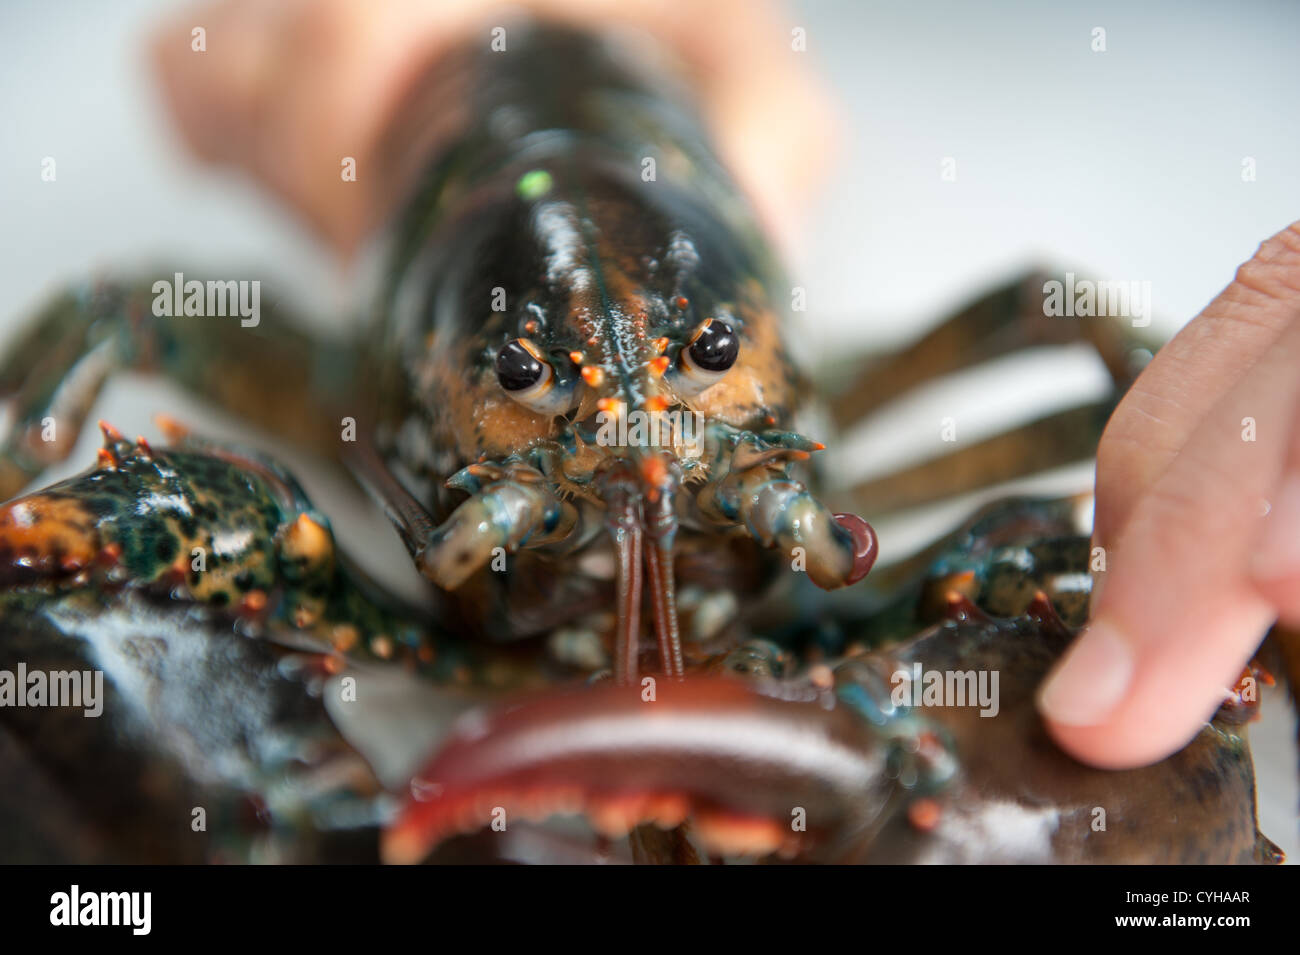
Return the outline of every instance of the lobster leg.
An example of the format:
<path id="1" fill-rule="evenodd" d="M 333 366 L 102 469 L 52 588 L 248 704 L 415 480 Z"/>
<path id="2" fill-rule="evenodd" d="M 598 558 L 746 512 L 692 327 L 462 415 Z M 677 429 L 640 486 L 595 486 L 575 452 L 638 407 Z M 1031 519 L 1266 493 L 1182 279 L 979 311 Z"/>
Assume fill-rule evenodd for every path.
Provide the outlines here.
<path id="1" fill-rule="evenodd" d="M 1135 330 L 1121 330 L 1113 319 L 1096 318 L 1072 320 L 1045 315 L 1043 287 L 1051 276 L 1038 270 L 986 294 L 933 329 L 909 347 L 879 359 L 859 362 L 851 369 L 852 383 L 828 401 L 837 426 L 848 427 L 908 390 L 949 374 L 1029 348 L 1087 343 L 1095 349 L 1119 390 L 1125 390 L 1141 368 L 1134 361 L 1133 351 L 1143 349 L 1154 352 L 1159 343 Z"/>
<path id="2" fill-rule="evenodd" d="M 884 515 L 925 504 L 1093 458 L 1106 423 L 1118 400 L 1117 396 L 1053 414 L 948 453 L 858 484 L 846 491 L 852 506 L 871 515 Z"/>
<path id="3" fill-rule="evenodd" d="M 341 417 L 356 413 L 348 396 L 337 395 L 337 381 L 355 380 L 355 349 L 313 338 L 301 330 L 282 307 L 268 304 L 255 326 L 245 327 L 240 317 L 156 316 L 151 280 L 134 283 L 96 283 L 65 292 L 42 311 L 24 334 L 10 344 L 0 363 L 0 397 L 10 401 L 13 412 L 7 432 L 0 435 L 0 500 L 9 499 L 49 466 L 67 458 L 102 388 L 113 375 L 128 371 L 157 372 L 228 411 L 330 457 L 337 457 L 341 444 Z"/>
<path id="4" fill-rule="evenodd" d="M 942 376 L 1030 348 L 1090 344 L 1105 365 L 1115 389 L 1106 399 L 1058 412 L 883 477 L 862 482 L 844 491 L 855 508 L 877 517 L 1092 458 L 1113 407 L 1158 346 L 1154 339 L 1109 317 L 1066 319 L 1048 316 L 1044 307 L 1044 286 L 1051 276 L 1036 272 L 988 294 L 941 324 L 899 354 L 858 369 L 853 384 L 830 400 L 833 418 L 844 428 L 856 423 L 899 395 Z"/>

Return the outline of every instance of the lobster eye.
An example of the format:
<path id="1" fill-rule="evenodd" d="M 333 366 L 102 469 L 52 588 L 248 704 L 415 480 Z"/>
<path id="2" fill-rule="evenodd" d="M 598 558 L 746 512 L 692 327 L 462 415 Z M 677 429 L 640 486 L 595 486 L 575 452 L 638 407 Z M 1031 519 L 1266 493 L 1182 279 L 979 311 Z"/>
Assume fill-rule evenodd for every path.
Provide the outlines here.
<path id="1" fill-rule="evenodd" d="M 734 364 L 739 354 L 739 340 L 731 326 L 724 322 L 707 318 L 696 330 L 693 337 L 680 353 L 678 383 L 678 390 L 688 394 L 698 393 L 722 378 Z"/>
<path id="2" fill-rule="evenodd" d="M 506 343 L 497 354 L 495 363 L 499 384 L 513 400 L 542 415 L 565 415 L 578 406 L 581 396 L 579 387 L 581 382 L 567 361 L 554 365 L 532 341 L 526 338 L 516 338 Z"/>
<path id="3" fill-rule="evenodd" d="M 551 369 L 534 344 L 527 339 L 517 338 L 506 343 L 497 354 L 495 364 L 498 379 L 503 389 L 515 395 L 521 395 L 533 389 L 545 386 L 551 374 Z"/>
<path id="4" fill-rule="evenodd" d="M 694 337 L 685 350 L 686 358 L 700 370 L 707 372 L 720 373 L 729 370 L 737 359 L 739 351 L 739 341 L 730 325 L 720 321 L 709 319 L 701 324 Z"/>

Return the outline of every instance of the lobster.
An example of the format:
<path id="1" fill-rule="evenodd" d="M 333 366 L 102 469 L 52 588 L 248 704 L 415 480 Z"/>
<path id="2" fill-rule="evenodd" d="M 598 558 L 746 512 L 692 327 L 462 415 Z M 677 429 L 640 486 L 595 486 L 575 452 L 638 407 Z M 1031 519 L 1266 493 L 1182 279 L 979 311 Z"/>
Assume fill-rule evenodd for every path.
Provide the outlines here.
<path id="1" fill-rule="evenodd" d="M 344 465 L 382 507 L 432 591 L 424 606 L 409 607 L 358 570 L 289 472 L 263 454 L 198 440 L 170 423 L 171 446 L 154 448 L 107 427 L 97 467 L 78 478 L 13 499 L 0 512 L 0 579 L 5 659 L 29 668 L 71 660 L 109 675 L 108 725 L 45 744 L 64 713 L 5 711 L 8 761 L 34 781 L 11 799 L 33 856 L 146 859 L 638 861 L 1277 861 L 1279 853 L 1255 828 L 1253 771 L 1243 728 L 1257 710 L 1255 670 L 1189 747 L 1151 768 L 1110 774 L 1076 764 L 1050 744 L 1032 708 L 1033 689 L 1087 614 L 1087 546 L 1073 500 L 1012 499 L 990 506 L 925 552 L 871 572 L 880 550 L 871 524 L 819 497 L 811 428 L 847 423 L 924 380 L 1021 347 L 1089 338 L 1113 375 L 1115 394 L 843 494 L 876 514 L 1090 455 L 1108 413 L 1149 350 L 1112 326 L 1071 327 L 1044 319 L 1037 276 L 993 293 L 896 356 L 870 363 L 818 412 L 816 385 L 791 359 L 782 278 L 744 200 L 716 158 L 688 101 L 625 49 L 571 28 L 521 26 L 509 57 L 467 53 L 462 62 L 474 100 L 461 134 L 438 153 L 392 229 L 392 248 L 373 322 L 352 341 L 320 341 L 282 309 L 240 326 L 159 313 L 159 281 L 97 283 L 60 296 L 0 364 L 0 389 L 13 403 L 0 477 L 6 498 L 68 454 L 105 380 L 120 370 L 155 371 Z M 85 840 L 61 840 L 45 817 L 87 800 L 89 751 L 117 794 L 93 814 Z M 222 821 L 211 836 L 162 838 L 148 824 L 161 818 L 187 833 L 200 805 Z"/>

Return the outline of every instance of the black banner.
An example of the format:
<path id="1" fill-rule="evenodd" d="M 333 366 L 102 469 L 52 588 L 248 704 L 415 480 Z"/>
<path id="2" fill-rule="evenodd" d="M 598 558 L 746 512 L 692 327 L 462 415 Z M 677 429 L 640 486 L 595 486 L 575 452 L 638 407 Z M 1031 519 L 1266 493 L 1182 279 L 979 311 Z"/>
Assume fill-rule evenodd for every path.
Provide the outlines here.
<path id="1" fill-rule="evenodd" d="M 202 941 L 209 943 L 289 939 L 295 942 L 384 941 L 413 931 L 435 942 L 440 935 L 498 941 L 511 931 L 551 932 L 560 944 L 566 927 L 586 937 L 606 924 L 616 932 L 644 922 L 648 910 L 634 898 L 657 895 L 670 922 L 689 909 L 724 937 L 748 935 L 767 922 L 815 933 L 831 929 L 879 942 L 881 934 L 928 942 L 969 936 L 973 942 L 1054 925 L 1062 938 L 1139 935 L 1180 939 L 1193 932 L 1229 944 L 1243 934 L 1284 931 L 1292 919 L 1299 884 L 1291 868 L 1161 867 L 1125 868 L 941 867 L 919 868 L 747 868 L 673 875 L 645 870 L 595 874 L 588 868 L 542 873 L 503 868 L 306 868 L 302 867 L 132 868 L 13 867 L 0 906 L 6 938 L 77 936 L 77 942 Z"/>

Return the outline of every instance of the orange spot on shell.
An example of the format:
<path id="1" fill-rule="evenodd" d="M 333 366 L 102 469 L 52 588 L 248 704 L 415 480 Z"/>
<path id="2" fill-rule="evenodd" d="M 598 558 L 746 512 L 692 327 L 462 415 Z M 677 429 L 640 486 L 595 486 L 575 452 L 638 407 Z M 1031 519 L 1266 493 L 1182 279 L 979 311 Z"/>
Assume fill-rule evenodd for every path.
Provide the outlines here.
<path id="1" fill-rule="evenodd" d="M 102 557 L 104 550 L 94 524 L 95 517 L 77 501 L 38 495 L 17 499 L 0 508 L 0 549 L 6 553 L 5 565 L 16 559 L 43 576 L 52 573 L 77 573 Z M 0 624 L 0 635 L 6 629 Z M 114 553 L 121 554 L 120 546 Z"/>
<path id="2" fill-rule="evenodd" d="M 583 366 L 581 373 L 583 378 L 589 387 L 598 387 L 603 383 L 604 377 L 604 373 L 599 367 L 593 366 Z"/>
<path id="3" fill-rule="evenodd" d="M 284 555 L 292 559 L 303 561 L 305 566 L 315 569 L 325 566 L 333 557 L 333 539 L 329 531 L 321 524 L 303 512 L 284 529 L 281 544 Z"/>
<path id="4" fill-rule="evenodd" d="M 576 365 L 582 365 L 585 359 L 585 356 L 583 352 L 574 350 L 569 353 L 570 360 Z"/>
<path id="5" fill-rule="evenodd" d="M 246 612 L 254 613 L 258 613 L 266 608 L 268 600 L 265 592 L 261 590 L 250 590 L 243 598 L 241 602 L 240 609 Z"/>
<path id="6" fill-rule="evenodd" d="M 666 356 L 662 355 L 654 359 L 648 363 L 651 374 L 655 377 L 661 377 L 666 371 L 670 364 L 670 359 Z"/>
<path id="7" fill-rule="evenodd" d="M 189 433 L 188 429 L 174 418 L 169 415 L 160 413 L 155 415 L 153 420 L 159 429 L 170 442 L 178 442 L 184 439 Z"/>
<path id="8" fill-rule="evenodd" d="M 124 440 L 121 434 L 115 427 L 101 419 L 98 422 L 98 426 L 107 441 L 116 443 Z"/>
<path id="9" fill-rule="evenodd" d="M 653 456 L 644 459 L 641 464 L 641 475 L 644 482 L 652 489 L 656 489 L 664 484 L 668 476 L 667 465 L 661 456 Z"/>
<path id="10" fill-rule="evenodd" d="M 686 297 L 682 296 L 676 299 L 676 304 L 679 309 L 686 309 L 689 305 L 689 301 Z"/>
<path id="11" fill-rule="evenodd" d="M 965 570 L 953 574 L 950 578 L 950 586 L 953 591 L 957 591 L 961 593 L 970 593 L 972 589 L 977 582 L 977 576 L 974 570 Z M 952 599 L 951 591 L 948 598 Z"/>
<path id="12" fill-rule="evenodd" d="M 359 638 L 358 628 L 350 624 L 338 624 L 332 630 L 332 643 L 335 649 L 341 652 L 346 652 L 355 646 Z"/>
<path id="13" fill-rule="evenodd" d="M 938 802 L 932 798 L 925 797 L 914 800 L 908 807 L 907 814 L 910 824 L 916 829 L 923 832 L 931 832 L 938 824 L 942 815 L 942 811 Z"/>
<path id="14" fill-rule="evenodd" d="M 695 830 L 701 841 L 709 850 L 719 855 L 766 855 L 778 852 L 787 856 L 797 847 L 796 838 L 788 835 L 785 827 L 775 820 L 759 817 L 733 815 L 713 810 L 699 810 L 695 817 Z"/>
<path id="15" fill-rule="evenodd" d="M 809 668 L 807 676 L 809 680 L 814 686 L 824 689 L 828 689 L 834 686 L 834 674 L 831 668 L 825 664 L 816 664 Z"/>
<path id="16" fill-rule="evenodd" d="M 665 352 L 671 341 L 666 337 L 661 337 L 654 340 L 653 344 L 661 356 Z"/>
<path id="17" fill-rule="evenodd" d="M 652 413 L 662 412 L 668 407 L 669 403 L 667 399 L 661 395 L 655 395 L 646 399 L 644 403 L 644 408 Z"/>
<path id="18" fill-rule="evenodd" d="M 917 734 L 916 741 L 916 752 L 923 759 L 929 762 L 934 763 L 944 758 L 946 750 L 943 741 L 936 732 L 929 730 Z"/>

